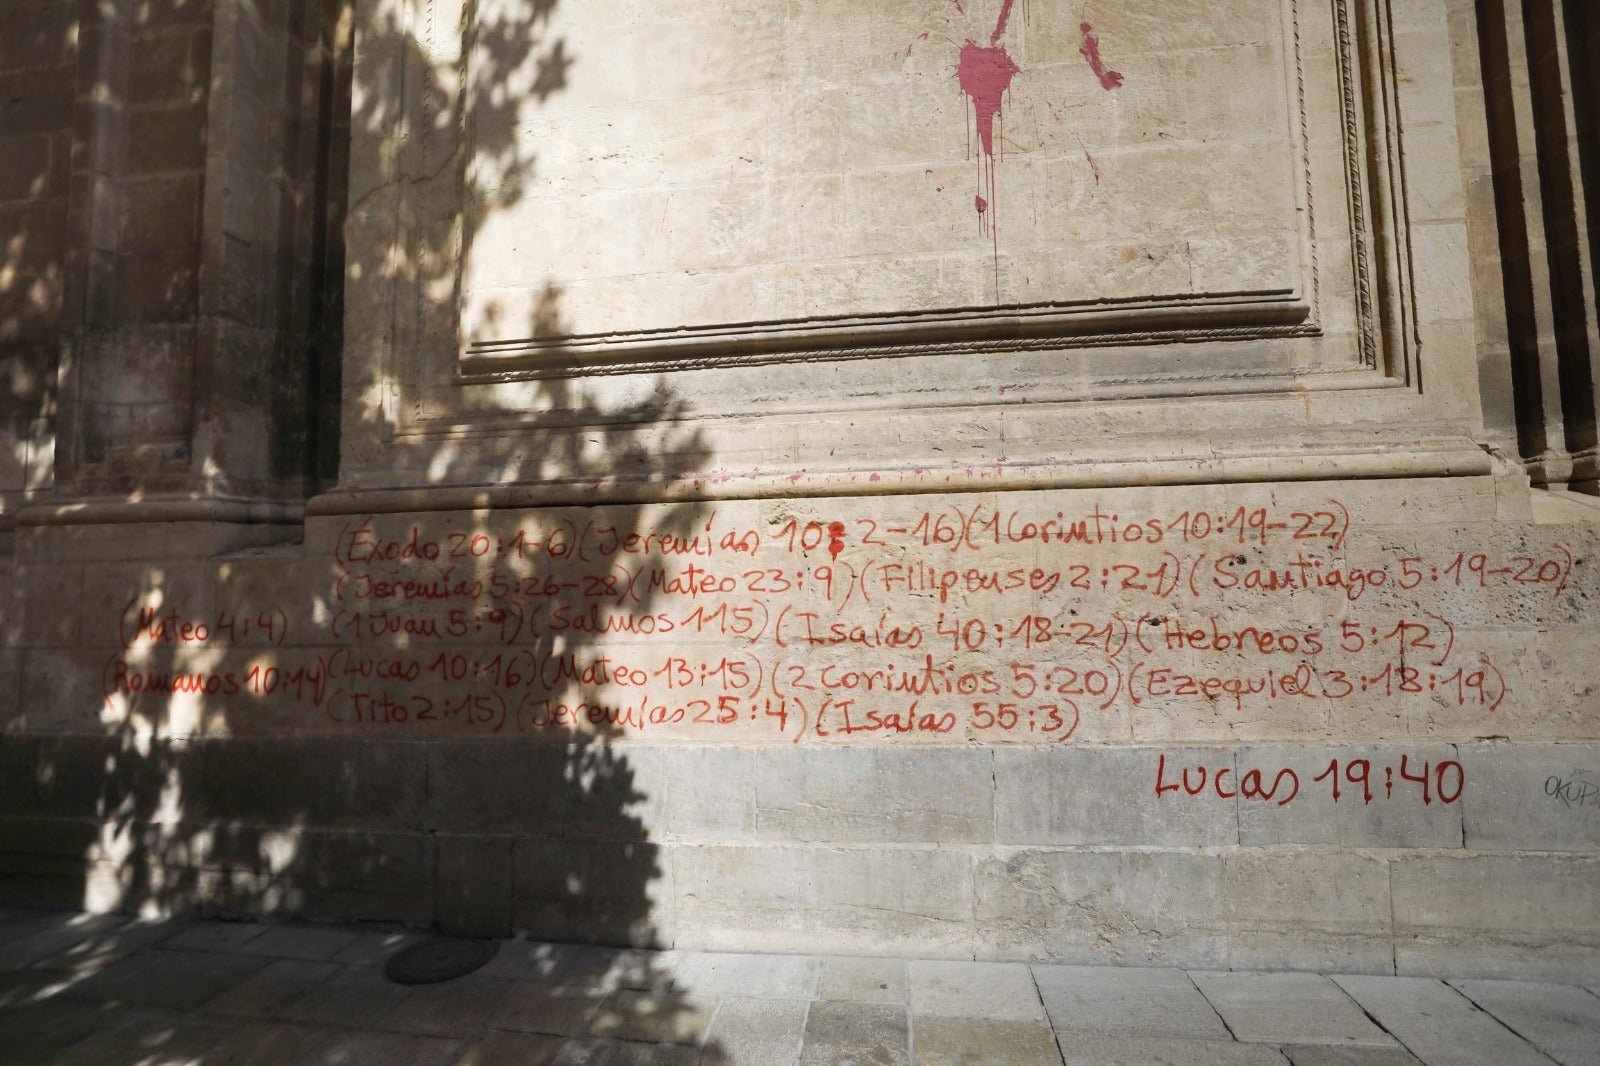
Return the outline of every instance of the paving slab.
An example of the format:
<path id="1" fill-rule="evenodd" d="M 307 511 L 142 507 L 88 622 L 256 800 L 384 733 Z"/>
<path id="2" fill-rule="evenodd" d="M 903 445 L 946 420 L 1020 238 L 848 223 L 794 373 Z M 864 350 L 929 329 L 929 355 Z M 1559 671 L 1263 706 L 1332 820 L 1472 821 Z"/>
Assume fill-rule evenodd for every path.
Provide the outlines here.
<path id="1" fill-rule="evenodd" d="M 168 939 L 165 946 L 173 949 L 217 951 L 235 951 L 265 933 L 269 927 L 262 924 L 250 922 L 201 921 L 192 923 Z"/>
<path id="2" fill-rule="evenodd" d="M 465 1048 L 461 1041 L 420 1035 L 358 1031 L 342 1033 L 293 1061 L 293 1066 L 410 1066 L 451 1066 Z"/>
<path id="3" fill-rule="evenodd" d="M 335 926 L 322 927 L 289 925 L 270 926 L 260 935 L 250 939 L 239 948 L 242 953 L 314 961 L 327 961 L 354 944 L 360 934 L 348 928 Z"/>
<path id="4" fill-rule="evenodd" d="M 709 1028 L 719 1003 L 719 999 L 671 991 L 619 990 L 606 998 L 589 1022 L 589 1036 L 666 1044 L 699 1044 Z"/>
<path id="5" fill-rule="evenodd" d="M 52 924 L 53 918 L 16 918 L 12 919 L 0 920 L 0 946 L 48 928 Z"/>
<path id="6" fill-rule="evenodd" d="M 215 1049 L 227 1043 L 235 1028 L 226 1021 L 160 1013 L 134 1012 L 115 1016 L 61 1053 L 51 1066 L 149 1066 L 217 1061 L 211 1056 Z"/>
<path id="7" fill-rule="evenodd" d="M 338 1038 L 339 1033 L 332 1029 L 264 1021 L 255 1021 L 230 1027 L 226 1036 L 196 1060 L 196 1066 L 208 1066 L 213 1063 L 229 1066 L 281 1066 L 299 1059 Z"/>
<path id="8" fill-rule="evenodd" d="M 873 957 L 834 956 L 824 958 L 819 997 L 824 999 L 903 1004 L 907 1002 L 906 960 Z"/>
<path id="9" fill-rule="evenodd" d="M 561 1036 L 577 1036 L 587 1032 L 589 1021 L 609 993 L 594 989 L 558 986 L 532 982 L 518 982 L 513 984 L 487 1023 L 492 1028 Z"/>
<path id="10" fill-rule="evenodd" d="M 65 972 L 84 973 L 94 972 L 146 947 L 166 943 L 187 928 L 188 922 L 167 919 L 147 920 L 134 919 L 117 924 L 103 931 L 92 933 L 60 952 L 41 959 L 38 964 L 42 968 Z"/>
<path id="11" fill-rule="evenodd" d="M 912 1014 L 953 1018 L 982 1018 L 1044 1022 L 1046 1015 L 1029 966 L 1022 963 L 914 960 L 907 964 L 908 1000 Z"/>
<path id="12" fill-rule="evenodd" d="M 559 982 L 585 950 L 582 946 L 522 941 L 502 941 L 494 957 L 479 970 L 480 974 L 516 980 Z"/>
<path id="13" fill-rule="evenodd" d="M 1580 988 L 1549 983 L 1496 980 L 1454 980 L 1449 983 L 1474 1003 L 1549 1056 L 1566 1066 L 1600 1066 L 1600 999 Z"/>
<path id="14" fill-rule="evenodd" d="M 908 1018 L 905 1008 L 881 1004 L 862 1004 L 819 1000 L 812 1005 L 807 1018 L 800 1061 L 803 1066 L 854 1066 L 859 1063 L 877 1066 L 897 1066 L 910 1063 Z"/>
<path id="15" fill-rule="evenodd" d="M 217 953 L 168 950 L 155 948 L 128 957 L 70 987 L 62 996 L 114 1002 L 131 1006 L 191 1010 L 242 983 L 270 964 L 270 959 Z"/>
<path id="16" fill-rule="evenodd" d="M 1374 977 L 1345 975 L 1332 977 L 1375 1020 L 1422 1062 L 1447 1066 L 1548 1066 L 1551 1060 L 1459 993 L 1439 981 L 1420 977 Z"/>
<path id="17" fill-rule="evenodd" d="M 1288 1060 L 1275 1049 L 1262 1045 L 1242 1044 L 1226 1040 L 1200 1040 L 1135 1037 L 1083 1032 L 1057 1033 L 1064 1066 L 1285 1066 Z"/>
<path id="18" fill-rule="evenodd" d="M 104 934 L 130 922 L 126 916 L 106 914 L 97 915 L 69 914 L 48 922 L 37 930 L 0 946 L 0 972 L 14 972 L 36 964 L 47 958 L 68 950 L 93 937 Z"/>
<path id="19" fill-rule="evenodd" d="M 245 980 L 205 1004 L 206 1013 L 237 1015 L 249 1017 L 276 1016 L 281 1014 L 286 1003 L 299 995 L 305 988 L 323 983 L 339 971 L 340 967 L 332 962 L 317 962 L 293 959 L 275 959 Z"/>
<path id="20" fill-rule="evenodd" d="M 579 950 L 559 977 L 558 982 L 566 985 L 597 988 L 608 991 L 628 988 L 642 990 L 669 990 L 675 987 L 675 973 L 679 958 L 679 952 L 595 947 L 586 947 Z"/>
<path id="21" fill-rule="evenodd" d="M 87 1016 L 84 1004 L 58 1000 L 30 1003 L 25 1010 L 0 1010 L 0 1048 L 4 1048 L 7 1059 L 20 1063 L 43 1062 L 90 1034 L 99 1018 L 91 1011 Z"/>
<path id="22" fill-rule="evenodd" d="M 425 934 L 410 931 L 396 930 L 383 932 L 369 931 L 359 933 L 354 941 L 334 954 L 330 960 L 341 964 L 383 967 L 393 955 L 424 940 Z"/>
<path id="23" fill-rule="evenodd" d="M 75 977 L 48 970 L 35 969 L 14 973 L 0 973 L 0 1012 L 10 1009 L 23 1009 L 50 1000 L 73 983 Z"/>
<path id="24" fill-rule="evenodd" d="M 1177 969 L 1034 965 L 1034 977 L 1049 1018 L 1058 1034 L 1086 1032 L 1193 1040 L 1228 1040 L 1232 1037 L 1215 1010 L 1185 973 Z"/>
<path id="25" fill-rule="evenodd" d="M 732 1066 L 792 1066 L 800 1060 L 809 1000 L 732 996 L 724 999 L 714 1018 L 706 1039 L 705 1063 Z"/>
<path id="26" fill-rule="evenodd" d="M 818 994 L 823 966 L 819 958 L 806 956 L 724 953 L 687 951 L 680 953 L 674 974 L 674 988 L 707 996 L 761 996 L 779 998 L 813 998 Z"/>
<path id="27" fill-rule="evenodd" d="M 467 1037 L 473 1035 L 492 1016 L 512 987 L 512 982 L 473 974 L 440 983 L 406 987 L 399 1002 L 376 1023 L 377 1028 L 414 1034 L 447 1037 Z"/>
<path id="28" fill-rule="evenodd" d="M 551 1062 L 551 1066 L 700 1066 L 701 1050 L 691 1046 L 646 1044 L 624 1041 L 597 1038 L 565 1041 Z"/>
<path id="29" fill-rule="evenodd" d="M 995 1019 L 976 1017 L 924 1017 L 914 1015 L 912 1021 L 912 1042 L 917 1066 L 1059 1066 L 1061 1060 L 1052 1031 L 1042 1018 L 1034 1020 Z"/>
<path id="30" fill-rule="evenodd" d="M 1320 1045 L 1284 1045 L 1280 1049 L 1295 1066 L 1419 1066 L 1420 1060 L 1401 1047 L 1387 1048 Z"/>
<path id="31" fill-rule="evenodd" d="M 555 1057 L 564 1042 L 562 1037 L 533 1033 L 505 1031 L 489 1031 L 473 1039 L 452 1066 L 547 1066 Z"/>
<path id="32" fill-rule="evenodd" d="M 1322 975 L 1291 973 L 1231 973 L 1197 972 L 1190 975 L 1238 1041 L 1275 1044 L 1288 1043 L 1395 1047 L 1395 1039 L 1372 1023 L 1360 1007 L 1340 987 Z"/>
<path id="33" fill-rule="evenodd" d="M 381 969 L 367 966 L 340 966 L 325 980 L 310 985 L 283 1003 L 279 1013 L 283 1018 L 304 1023 L 355 1026 L 372 1026 L 402 1001 L 407 988 L 388 980 Z"/>

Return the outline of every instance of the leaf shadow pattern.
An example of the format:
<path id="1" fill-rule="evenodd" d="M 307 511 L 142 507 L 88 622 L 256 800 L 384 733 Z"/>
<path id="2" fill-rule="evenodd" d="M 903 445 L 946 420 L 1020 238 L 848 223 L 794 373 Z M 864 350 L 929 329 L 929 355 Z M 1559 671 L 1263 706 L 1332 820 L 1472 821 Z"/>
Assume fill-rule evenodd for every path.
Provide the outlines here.
<path id="1" fill-rule="evenodd" d="M 388 626 L 392 613 L 348 592 L 378 582 L 482 582 L 529 577 L 552 559 L 496 558 L 474 566 L 425 557 L 358 559 L 338 547 L 345 535 L 501 541 L 521 521 L 549 527 L 600 515 L 616 535 L 697 532 L 707 519 L 700 502 L 601 507 L 608 484 L 669 485 L 708 465 L 710 453 L 666 379 L 658 379 L 614 404 L 574 377 L 514 384 L 531 418 L 485 462 L 446 436 L 396 461 L 415 490 L 444 486 L 577 486 L 570 507 L 365 513 L 341 464 L 394 434 L 394 374 L 414 373 L 403 350 L 379 357 L 387 338 L 346 325 L 375 319 L 357 300 L 404 287 L 449 293 L 462 230 L 417 229 L 416 241 L 379 240 L 407 190 L 469 165 L 459 148 L 393 152 L 394 172 L 368 182 L 357 149 L 458 125 L 463 116 L 424 89 L 420 117 L 403 113 L 408 78 L 447 85 L 460 68 L 419 41 L 405 3 L 376 4 L 360 18 L 353 0 L 260 0 L 246 5 L 267 20 L 318 19 L 313 45 L 327 66 L 305 121 L 321 121 L 319 307 L 306 367 L 304 464 L 325 505 L 297 541 L 245 521 L 195 520 L 130 532 L 114 523 L 54 528 L 32 542 L 81 592 L 72 632 L 28 652 L 22 685 L 46 699 L 0 719 L 0 904 L 72 907 L 121 915 L 376 921 L 470 935 L 644 947 L 671 943 L 654 886 L 670 874 L 656 842 L 670 765 L 662 749 L 630 748 L 622 725 L 603 713 L 519 736 L 531 704 L 582 697 L 583 685 L 550 664 L 593 662 L 604 655 L 605 628 L 506 626 L 505 617 L 580 615 L 594 606 L 575 589 L 408 610 L 416 626 Z M 577 57 L 551 28 L 557 0 L 498 4 L 473 26 L 474 77 L 484 84 L 526 85 L 523 94 L 480 94 L 480 128 L 471 163 L 495 172 L 502 202 L 536 181 L 536 159 L 514 138 L 516 110 L 563 91 Z M 83 937 L 61 987 L 102 1004 L 112 1017 L 153 1006 L 127 924 Z M 591 980 L 660 994 L 637 998 L 614 1035 L 670 1029 L 693 1005 L 646 953 L 624 953 Z M 560 335 L 560 287 L 549 282 L 529 317 L 528 336 Z M 488 636 L 452 639 L 450 611 L 499 612 Z M 54 590 L 32 580 L 16 584 L 22 619 L 50 614 Z M 657 593 L 645 589 L 625 610 L 636 619 L 652 614 Z M 514 655 L 527 666 L 512 683 L 503 664 Z M 716 1046 L 703 1045 L 698 1061 L 721 1061 Z M 184 1062 L 225 1061 L 204 1048 Z M 27 996 L 0 1012 L 45 1005 Z"/>

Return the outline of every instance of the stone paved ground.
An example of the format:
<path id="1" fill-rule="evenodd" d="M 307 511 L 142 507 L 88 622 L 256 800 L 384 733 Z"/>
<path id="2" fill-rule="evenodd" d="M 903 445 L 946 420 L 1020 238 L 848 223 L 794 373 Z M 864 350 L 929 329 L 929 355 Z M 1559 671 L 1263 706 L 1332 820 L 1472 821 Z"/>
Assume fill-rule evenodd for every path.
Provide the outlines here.
<path id="1" fill-rule="evenodd" d="M 1600 1063 L 1600 988 L 1521 982 L 1301 974 L 1260 974 L 894 959 L 633 951 L 505 941 L 492 961 L 470 976 L 437 985 L 405 987 L 386 980 L 382 963 L 419 934 L 351 926 L 131 920 L 0 908 L 0 1063 L 72 1066 L 534 1066 L 538 1064 L 1053 1064 L 1169 1063 L 1187 1066 L 1450 1064 Z"/>

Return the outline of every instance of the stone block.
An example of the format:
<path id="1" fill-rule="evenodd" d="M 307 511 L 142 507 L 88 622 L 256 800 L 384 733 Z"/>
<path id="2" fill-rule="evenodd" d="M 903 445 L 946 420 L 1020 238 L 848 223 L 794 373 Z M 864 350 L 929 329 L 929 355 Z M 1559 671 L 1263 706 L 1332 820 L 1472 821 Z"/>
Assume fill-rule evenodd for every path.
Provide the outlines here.
<path id="1" fill-rule="evenodd" d="M 315 962 L 293 959 L 276 959 L 242 983 L 232 987 L 206 1005 L 209 1012 L 248 1017 L 265 1017 L 279 1015 L 285 1002 L 297 995 L 308 985 L 321 983 L 338 971 L 339 967 L 331 962 Z"/>
<path id="2" fill-rule="evenodd" d="M 388 1066 L 402 1062 L 412 1066 L 449 1066 L 456 1062 L 462 1050 L 461 1042 L 453 1039 L 400 1033 L 379 1033 L 356 1031 L 339 1035 L 317 1048 L 302 1061 L 311 1066 Z"/>
<path id="3" fill-rule="evenodd" d="M 806 1000 L 755 998 L 732 996 L 724 999 L 707 1035 L 704 1061 L 724 1061 L 759 1066 L 792 1066 L 800 1057 L 808 1007 Z"/>
<path id="4" fill-rule="evenodd" d="M 849 950 L 891 954 L 914 950 L 926 956 L 964 955 L 970 951 L 972 898 L 970 862 L 965 854 L 941 849 L 751 845 L 672 848 L 677 900 L 678 944 L 716 950 L 794 951 Z"/>
<path id="5" fill-rule="evenodd" d="M 103 647 L 99 649 L 31 649 L 24 652 L 20 684 L 22 713 L 13 718 L 11 728 L 37 734 L 68 734 L 104 736 L 108 719 L 115 721 L 118 717 L 109 709 L 102 684 L 102 672 L 108 662 L 116 657 L 117 650 Z M 165 725 L 158 720 L 157 729 Z"/>
<path id="6" fill-rule="evenodd" d="M 589 1023 L 608 993 L 598 989 L 567 987 L 536 982 L 517 982 L 510 989 L 499 1005 L 489 1023 L 492 1028 L 566 1036 L 581 1035 L 587 1032 Z"/>
<path id="7" fill-rule="evenodd" d="M 473 1039 L 452 1066 L 544 1066 L 552 1061 L 563 1044 L 562 1038 L 536 1034 L 490 1030 Z"/>
<path id="8" fill-rule="evenodd" d="M 653 1044 L 598 1038 L 584 1038 L 565 1041 L 551 1061 L 551 1066 L 588 1066 L 595 1063 L 604 1063 L 608 1066 L 698 1066 L 702 1061 L 701 1049 L 693 1046 Z"/>
<path id="9" fill-rule="evenodd" d="M 909 1007 L 914 1017 L 928 1016 L 946 1018 L 982 1018 L 1006 1021 L 1044 1021 L 1045 1015 L 1030 969 L 1022 963 L 914 960 L 908 963 Z"/>
<path id="10" fill-rule="evenodd" d="M 433 840 L 425 836 L 402 833 L 360 833 L 329 830 L 306 834 L 295 849 L 287 875 L 280 878 L 281 885 L 262 902 L 269 907 L 280 897 L 285 908 L 307 918 L 333 920 L 361 919 L 426 924 L 435 920 L 435 856 Z"/>
<path id="11" fill-rule="evenodd" d="M 269 959 L 229 954 L 170 950 L 143 952 L 114 964 L 74 985 L 73 998 L 115 1001 L 136 1007 L 188 1011 L 239 986 L 270 965 Z"/>
<path id="12" fill-rule="evenodd" d="M 328 979 L 309 986 L 283 1004 L 281 1014 L 284 1019 L 311 1025 L 332 1025 L 371 1028 L 404 998 L 406 988 L 387 979 L 382 969 L 368 966 L 343 966 Z"/>
<path id="13" fill-rule="evenodd" d="M 188 32 L 145 37 L 130 57 L 126 98 L 131 104 L 178 103 L 191 101 L 204 93 L 209 78 L 212 35 L 208 26 Z"/>
<path id="14" fill-rule="evenodd" d="M 1291 802 L 1264 801 L 1239 804 L 1239 829 L 1241 845 L 1335 845 L 1360 848 L 1458 848 L 1462 846 L 1461 815 L 1470 789 L 1446 763 L 1459 761 L 1454 746 L 1419 744 L 1400 747 L 1251 747 L 1238 750 L 1239 767 L 1262 767 L 1262 779 L 1268 783 L 1285 767 L 1293 774 L 1296 794 Z M 1436 795 L 1442 779 L 1448 795 L 1463 801 L 1446 803 Z M 1407 777 L 1428 777 L 1426 803 L 1422 784 Z"/>
<path id="15" fill-rule="evenodd" d="M 267 956 L 272 958 L 310 962 L 326 962 L 355 942 L 358 933 L 348 928 L 337 926 L 321 927 L 295 924 L 270 926 L 258 936 L 251 938 L 238 949 L 245 954 Z M 329 969 L 322 976 L 327 977 L 333 972 Z"/>
<path id="16" fill-rule="evenodd" d="M 523 981 L 558 982 L 572 963 L 585 949 L 576 945 L 520 941 L 503 941 L 496 954 L 478 971 L 488 975 Z"/>
<path id="17" fill-rule="evenodd" d="M 980 957 L 1082 963 L 1156 964 L 1221 967 L 1227 964 L 1227 919 L 1223 861 L 1217 854 L 1175 852 L 1099 852 L 1010 850 L 978 862 L 974 876 L 978 953 Z"/>
<path id="18" fill-rule="evenodd" d="M 666 851 L 658 845 L 644 842 L 551 841 L 518 838 L 514 846 L 512 871 L 513 927 L 517 935 L 542 939 L 617 944 L 648 945 L 672 940 L 674 924 L 668 901 L 672 897 L 673 877 Z"/>
<path id="19" fill-rule="evenodd" d="M 438 874 L 437 897 L 438 927 L 445 933 L 457 936 L 502 938 L 510 936 L 512 925 L 512 838 L 499 837 L 439 835 L 438 840 Z"/>
<path id="20" fill-rule="evenodd" d="M 913 1015 L 912 1033 L 916 1062 L 928 1066 L 963 1066 L 987 1062 L 996 1066 L 1060 1066 L 1061 1059 L 1052 1030 L 1042 1019 L 1033 1022 L 984 1018 L 959 1018 Z"/>
<path id="21" fill-rule="evenodd" d="M 4 177 L 0 177 L 0 202 L 37 200 L 45 197 L 50 191 L 52 140 L 49 134 L 12 135 L 8 124 L 6 136 L 0 137 L 0 148 L 13 163 L 6 168 Z"/>
<path id="22" fill-rule="evenodd" d="M 209 567 L 194 560 L 167 558 L 156 561 L 117 561 L 84 563 L 81 572 L 81 633 L 84 644 L 114 643 L 124 649 L 129 663 L 147 662 L 176 669 L 201 667 L 215 652 L 226 634 L 219 631 Z M 184 631 L 184 627 L 205 626 L 207 639 L 198 639 L 199 629 Z"/>
<path id="23" fill-rule="evenodd" d="M 656 1044 L 677 1044 L 700 1045 L 720 1004 L 718 999 L 672 991 L 619 990 L 610 994 L 589 1021 L 589 1035 Z"/>
<path id="24" fill-rule="evenodd" d="M 109 934 L 128 924 L 128 918 L 118 915 L 97 915 L 79 914 L 62 918 L 24 936 L 9 941 L 0 948 L 0 972 L 12 973 L 21 971 L 72 951 Z"/>
<path id="25" fill-rule="evenodd" d="M 1524 981 L 1457 980 L 1450 983 L 1463 995 L 1541 1051 L 1559 1062 L 1573 1062 L 1595 1057 L 1596 1034 L 1600 1032 L 1600 998 L 1583 989 L 1571 985 Z"/>
<path id="26" fill-rule="evenodd" d="M 467 1037 L 477 1033 L 494 1014 L 513 986 L 512 982 L 475 972 L 452 980 L 408 987 L 395 1006 L 376 1023 L 380 1029 L 431 1036 L 457 1038 Z"/>
<path id="27" fill-rule="evenodd" d="M 809 956 L 685 951 L 680 953 L 674 971 L 674 987 L 703 996 L 735 996 L 796 999 L 817 998 L 822 966 L 820 960 Z"/>
<path id="28" fill-rule="evenodd" d="M 667 788 L 663 779 L 668 756 L 664 750 L 578 741 L 565 747 L 513 741 L 445 742 L 429 745 L 429 826 L 442 831 L 509 833 L 544 839 L 642 841 L 662 824 Z"/>
<path id="29" fill-rule="evenodd" d="M 1238 842 L 1236 802 L 1219 794 L 1210 783 L 1222 769 L 1234 774 L 1233 751 L 1214 748 L 1002 748 L 995 752 L 996 834 L 1000 843 L 1054 845 L 1114 844 L 1132 847 L 1171 846 L 1219 846 Z M 1194 796 L 1183 790 L 1158 792 L 1158 772 L 1165 783 L 1182 782 L 1185 768 L 1193 771 L 1190 780 L 1198 782 L 1205 767 L 1206 785 Z"/>
<path id="30" fill-rule="evenodd" d="M 758 758 L 767 766 L 766 754 L 742 748 L 685 746 L 671 750 L 667 780 L 665 823 L 667 830 L 687 840 L 747 840 L 754 837 L 757 825 L 756 764 Z"/>
<path id="31" fill-rule="evenodd" d="M 823 974 L 818 998 L 852 1001 L 905 1004 L 907 1000 L 906 962 L 898 959 L 840 956 L 823 959 Z"/>
<path id="32" fill-rule="evenodd" d="M 11 588 L 15 601 L 7 617 L 6 644 L 15 648 L 75 646 L 79 640 L 81 619 L 86 603 L 103 603 L 103 600 L 85 601 L 83 566 L 75 564 L 56 565 L 20 565 L 14 571 Z"/>
<path id="33" fill-rule="evenodd" d="M 992 773 L 987 750 L 812 749 L 793 751 L 765 749 L 751 752 L 754 793 L 754 835 L 757 839 L 795 841 L 956 844 L 993 839 Z"/>
<path id="34" fill-rule="evenodd" d="M 34 774 L 36 754 L 41 744 L 41 739 L 20 734 L 8 734 L 0 727 L 0 816 L 36 815 Z"/>
<path id="35" fill-rule="evenodd" d="M 426 752 L 413 744 L 339 738 L 272 738 L 256 740 L 208 740 L 197 747 L 200 786 L 195 790 L 198 817 L 266 826 L 287 825 L 336 827 L 354 829 L 415 829 L 421 825 L 429 784 Z"/>
<path id="36" fill-rule="evenodd" d="M 1226 1040 L 1231 1038 L 1220 1017 L 1182 970 L 1159 968 L 1035 965 L 1032 970 L 1049 1019 L 1064 1047 L 1082 1034 L 1091 1033 L 1187 1040 Z"/>
<path id="37" fill-rule="evenodd" d="M 180 174 L 129 183 L 124 193 L 127 203 L 126 211 L 121 220 L 120 249 L 125 252 L 141 254 L 159 254 L 174 248 L 188 250 L 195 255 L 200 225 L 200 180 L 197 174 Z"/>
<path id="38" fill-rule="evenodd" d="M 1351 973 L 1389 973 L 1393 967 L 1388 863 L 1381 858 L 1341 851 L 1289 851 L 1274 849 L 1243 849 L 1225 857 L 1223 878 L 1228 924 L 1228 966 L 1235 969 L 1278 967 Z"/>
<path id="39" fill-rule="evenodd" d="M 1589 744 L 1554 745 L 1462 745 L 1460 759 L 1470 783 L 1462 799 L 1466 847 L 1488 851 L 1548 851 L 1593 852 L 1600 848 L 1600 746 Z"/>
<path id="40" fill-rule="evenodd" d="M 81 1004 L 57 998 L 29 1005 L 27 1009 L 0 1012 L 0 1041 L 4 1042 L 8 1055 L 21 1062 L 42 1062 L 62 1059 L 67 1049 L 85 1037 L 83 1008 Z"/>
<path id="41" fill-rule="evenodd" d="M 1324 975 L 1305 973 L 1219 973 L 1196 972 L 1189 976 L 1219 1014 L 1231 1033 L 1240 1041 L 1271 1044 L 1296 1043 L 1392 1048 L 1398 1046 L 1393 1038 L 1373 1024 L 1358 1005 Z"/>
<path id="42" fill-rule="evenodd" d="M 905 1008 L 886 1005 L 820 1001 L 812 1004 L 806 1018 L 800 1066 L 818 1066 L 860 1058 L 884 1066 L 909 1066 L 909 1027 Z"/>
<path id="43" fill-rule="evenodd" d="M 135 176 L 171 171 L 198 170 L 205 161 L 206 129 L 204 101 L 169 106 L 149 107 L 131 112 L 128 116 L 128 172 Z"/>
<path id="44" fill-rule="evenodd" d="M 1538 978 L 1561 981 L 1578 980 L 1593 974 L 1600 955 L 1600 924 L 1591 900 L 1593 879 L 1600 871 L 1600 863 L 1588 856 L 1529 855 L 1409 856 L 1391 860 L 1396 969 L 1400 974 Z"/>
<path id="45" fill-rule="evenodd" d="M 174 949 L 193 950 L 231 951 L 239 948 L 252 939 L 261 935 L 269 928 L 265 925 L 249 922 L 200 921 L 193 923 L 172 937 L 167 946 Z"/>
<path id="46" fill-rule="evenodd" d="M 1470 1001 L 1438 981 L 1417 977 L 1379 977 L 1339 976 L 1332 979 L 1352 997 L 1368 1015 L 1425 1062 L 1446 1062 L 1463 1066 L 1531 1066 L 1535 1063 L 1548 1063 L 1548 1059 Z"/>

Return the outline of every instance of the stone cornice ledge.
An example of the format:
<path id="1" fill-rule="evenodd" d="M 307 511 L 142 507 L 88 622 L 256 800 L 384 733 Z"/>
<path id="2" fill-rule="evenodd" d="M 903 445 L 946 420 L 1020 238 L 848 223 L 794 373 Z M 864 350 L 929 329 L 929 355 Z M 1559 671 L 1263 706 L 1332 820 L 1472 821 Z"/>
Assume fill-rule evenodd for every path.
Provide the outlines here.
<path id="1" fill-rule="evenodd" d="M 1494 471 L 1491 455 L 1465 437 L 1333 451 L 1182 457 L 1027 461 L 868 470 L 844 467 L 709 472 L 672 479 L 572 479 L 523 484 L 350 487 L 321 494 L 306 501 L 307 516 L 505 509 L 532 507 L 746 499 L 1111 488 L 1300 481 L 1486 476 Z"/>
<path id="2" fill-rule="evenodd" d="M 82 525 L 128 523 L 211 522 L 263 525 L 296 524 L 302 522 L 306 513 L 304 504 L 297 501 L 197 497 L 98 498 L 76 501 L 29 504 L 10 517 L 13 524 L 20 527 Z"/>

